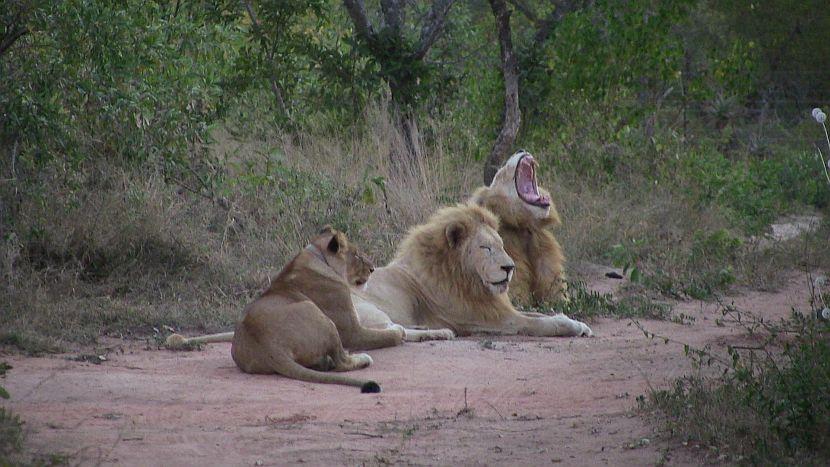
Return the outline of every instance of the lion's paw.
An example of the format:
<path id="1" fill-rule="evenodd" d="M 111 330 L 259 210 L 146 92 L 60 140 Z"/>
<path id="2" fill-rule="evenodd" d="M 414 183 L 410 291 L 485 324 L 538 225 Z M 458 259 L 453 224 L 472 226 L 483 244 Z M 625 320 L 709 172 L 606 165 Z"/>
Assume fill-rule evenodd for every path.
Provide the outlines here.
<path id="1" fill-rule="evenodd" d="M 371 356 L 365 353 L 361 353 L 359 354 L 351 354 L 352 358 L 357 368 L 364 368 L 369 366 L 374 362 Z"/>
<path id="2" fill-rule="evenodd" d="M 165 343 L 165 347 L 169 349 L 179 349 L 185 346 L 186 342 L 186 338 L 179 334 L 174 333 L 167 337 Z"/>
<path id="3" fill-rule="evenodd" d="M 450 329 L 439 329 L 434 331 L 436 340 L 453 340 L 456 336 L 455 332 Z"/>
<path id="4" fill-rule="evenodd" d="M 404 327 L 398 324 L 390 324 L 387 329 L 393 330 L 397 331 L 400 335 L 402 340 L 403 339 L 404 339 L 406 335 L 406 331 Z"/>
<path id="5" fill-rule="evenodd" d="M 593 337 L 593 333 L 589 326 L 584 323 L 579 321 L 575 321 L 576 325 L 577 325 L 578 329 L 576 336 L 579 337 Z"/>

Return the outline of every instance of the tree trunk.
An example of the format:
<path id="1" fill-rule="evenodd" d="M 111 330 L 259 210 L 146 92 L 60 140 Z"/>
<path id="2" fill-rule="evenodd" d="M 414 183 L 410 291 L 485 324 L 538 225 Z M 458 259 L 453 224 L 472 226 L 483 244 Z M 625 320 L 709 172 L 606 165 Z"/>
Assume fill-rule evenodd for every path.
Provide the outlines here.
<path id="1" fill-rule="evenodd" d="M 521 112 L 519 106 L 519 80 L 517 59 L 513 50 L 510 23 L 510 13 L 507 8 L 504 0 L 489 0 L 495 20 L 498 33 L 500 48 L 501 65 L 505 89 L 504 109 L 502 127 L 494 145 L 485 163 L 484 172 L 484 184 L 489 186 L 494 176 L 513 147 L 521 122 Z"/>
<path id="2" fill-rule="evenodd" d="M 425 60 L 427 53 L 443 32 L 448 14 L 455 0 L 433 0 L 429 11 L 425 16 L 417 43 L 408 38 L 405 30 L 406 22 L 406 8 L 413 3 L 409 0 L 379 0 L 382 13 L 382 22 L 377 29 L 369 19 L 364 0 L 341 0 L 355 27 L 355 34 L 365 45 L 380 66 L 383 79 L 388 83 L 397 125 L 404 138 L 408 159 L 412 160 L 421 156 L 417 142 L 417 127 L 414 117 L 414 108 L 417 101 L 417 84 L 419 77 L 412 72 Z"/>

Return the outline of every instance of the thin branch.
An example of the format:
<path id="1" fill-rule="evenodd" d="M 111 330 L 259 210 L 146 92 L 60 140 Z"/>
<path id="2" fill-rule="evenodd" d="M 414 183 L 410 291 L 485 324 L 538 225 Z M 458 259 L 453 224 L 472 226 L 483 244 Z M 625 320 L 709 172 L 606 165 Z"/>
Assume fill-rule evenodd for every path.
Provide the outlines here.
<path id="1" fill-rule="evenodd" d="M 291 117 L 291 114 L 285 101 L 284 96 L 285 93 L 282 87 L 273 73 L 269 73 L 269 79 L 272 91 L 283 115 L 287 117 L 290 121 Z M 243 0 L 242 3 L 251 21 L 255 35 L 259 38 L 262 44 L 266 42 L 264 34 L 257 16 L 256 12 L 250 2 Z M 273 55 L 269 50 L 268 59 L 271 65 L 273 66 Z"/>
<path id="2" fill-rule="evenodd" d="M 24 26 L 20 28 L 12 31 L 9 35 L 5 36 L 0 44 L 0 56 L 6 53 L 7 50 L 21 37 L 29 32 L 27 27 Z"/>
<path id="3" fill-rule="evenodd" d="M 367 16 L 365 5 L 363 0 L 343 0 L 343 3 L 355 27 L 357 35 L 361 37 L 366 42 L 371 45 L 375 43 L 376 34 Z"/>
<path id="4" fill-rule="evenodd" d="M 413 55 L 414 58 L 419 60 L 423 58 L 443 31 L 447 16 L 455 0 L 435 0 L 422 28 L 418 45 Z"/>

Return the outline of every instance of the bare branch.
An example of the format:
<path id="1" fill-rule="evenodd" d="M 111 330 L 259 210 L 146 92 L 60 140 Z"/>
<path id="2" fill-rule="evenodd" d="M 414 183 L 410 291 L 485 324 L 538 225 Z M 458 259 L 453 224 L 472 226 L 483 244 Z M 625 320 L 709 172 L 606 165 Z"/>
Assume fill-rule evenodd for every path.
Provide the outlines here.
<path id="1" fill-rule="evenodd" d="M 28 28 L 24 26 L 19 27 L 15 27 L 9 34 L 4 36 L 0 42 L 0 56 L 7 52 L 8 49 L 21 37 L 29 32 Z"/>
<path id="2" fill-rule="evenodd" d="M 365 5 L 363 0 L 343 0 L 343 3 L 352 20 L 358 35 L 369 44 L 373 44 L 375 40 L 375 32 L 367 16 Z"/>
<path id="3" fill-rule="evenodd" d="M 508 0 L 511 5 L 512 5 L 519 11 L 528 18 L 529 21 L 535 25 L 538 25 L 539 19 L 535 12 L 524 0 Z"/>
<path id="4" fill-rule="evenodd" d="M 435 0 L 422 28 L 418 45 L 413 55 L 414 58 L 419 60 L 423 58 L 443 31 L 447 16 L 455 0 Z"/>

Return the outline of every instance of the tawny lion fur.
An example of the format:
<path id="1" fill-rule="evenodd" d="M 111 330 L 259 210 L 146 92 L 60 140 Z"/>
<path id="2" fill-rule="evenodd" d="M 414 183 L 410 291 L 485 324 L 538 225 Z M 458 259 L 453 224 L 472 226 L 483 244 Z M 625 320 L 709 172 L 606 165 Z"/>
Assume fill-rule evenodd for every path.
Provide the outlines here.
<path id="1" fill-rule="evenodd" d="M 588 336 L 592 334 L 589 326 L 561 315 L 549 316 L 533 313 L 521 313 L 512 306 L 507 294 L 507 282 L 512 277 L 513 262 L 505 251 L 501 238 L 498 233 L 499 224 L 496 216 L 483 207 L 466 204 L 441 209 L 425 223 L 412 229 L 401 244 L 393 261 L 385 267 L 377 269 L 370 279 L 360 301 L 355 303 L 362 323 L 379 322 L 385 318 L 404 326 L 418 326 L 430 328 L 448 328 L 459 334 L 478 332 L 548 336 Z"/>
<path id="2" fill-rule="evenodd" d="M 560 245 L 550 229 L 561 224 L 560 218 L 555 206 L 551 205 L 549 217 L 541 219 L 532 217 L 522 205 L 520 200 L 497 193 L 491 187 L 480 187 L 473 194 L 469 201 L 486 208 L 494 213 L 500 220 L 499 233 L 503 240 L 506 252 L 516 263 L 515 276 L 510 285 L 510 296 L 513 302 L 524 305 L 538 306 L 554 301 L 566 298 L 565 258 Z M 546 190 L 539 188 L 539 193 L 548 194 Z"/>
<path id="3" fill-rule="evenodd" d="M 291 378 L 312 382 L 360 386 L 363 392 L 377 392 L 381 389 L 376 383 L 323 372 L 328 370 L 347 371 L 368 366 L 373 360 L 366 354 L 349 355 L 343 348 L 368 349 L 400 345 L 404 331 L 399 327 L 380 330 L 366 328 L 360 324 L 352 302 L 347 274 L 353 274 L 357 282 L 364 282 L 372 268 L 341 232 L 327 229 L 284 267 L 265 292 L 245 309 L 244 316 L 232 334 L 232 358 L 241 370 L 248 373 L 278 373 Z M 182 340 L 180 335 L 172 343 Z"/>
<path id="4" fill-rule="evenodd" d="M 518 197 L 514 180 L 516 168 L 514 155 L 496 174 L 490 186 L 480 187 L 473 193 L 468 202 L 485 207 L 496 215 L 500 221 L 499 233 L 503 240 L 507 253 L 516 263 L 515 276 L 510 285 L 510 296 L 513 303 L 534 306 L 542 306 L 554 301 L 566 298 L 565 258 L 560 245 L 551 230 L 561 224 L 560 216 L 551 198 L 548 210 L 527 204 Z M 550 193 L 538 186 L 538 193 L 550 199 Z"/>

